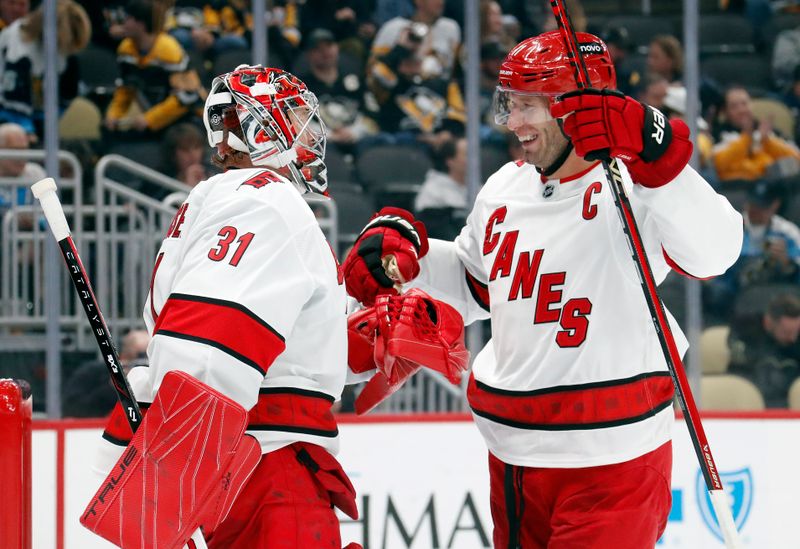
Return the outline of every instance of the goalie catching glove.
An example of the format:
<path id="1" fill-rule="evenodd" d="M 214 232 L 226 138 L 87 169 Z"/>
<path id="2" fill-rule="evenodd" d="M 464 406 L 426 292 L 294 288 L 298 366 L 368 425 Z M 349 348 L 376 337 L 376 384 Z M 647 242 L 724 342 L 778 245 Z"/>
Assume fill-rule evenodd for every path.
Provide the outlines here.
<path id="1" fill-rule="evenodd" d="M 255 439 L 244 434 L 247 423 L 247 413 L 242 406 L 184 372 L 171 371 L 165 375 L 155 399 L 130 443 L 83 513 L 80 521 L 86 528 L 124 549 L 179 549 L 200 525 L 206 533 L 211 532 L 225 519 L 235 499 L 261 459 L 261 449 Z"/>
<path id="2" fill-rule="evenodd" d="M 424 366 L 443 374 L 454 386 L 460 383 L 462 374 L 468 367 L 469 353 L 464 344 L 464 325 L 462 317 L 454 308 L 443 302 L 434 299 L 420 290 L 414 289 L 402 295 L 379 295 L 374 306 L 352 314 L 348 320 L 349 363 L 352 370 L 359 373 L 377 368 L 378 372 L 369 381 L 356 399 L 356 413 L 365 414 L 399 389 L 406 380 Z"/>
<path id="3" fill-rule="evenodd" d="M 558 118 L 566 116 L 562 129 L 571 139 L 577 154 L 587 160 L 608 160 L 612 157 L 623 159 L 635 183 L 648 187 L 659 187 L 674 179 L 689 162 L 693 150 L 688 128 L 682 120 L 667 120 L 663 113 L 615 90 L 585 89 L 564 94 L 551 108 L 551 114 Z"/>
<path id="4" fill-rule="evenodd" d="M 374 305 L 377 294 L 398 294 L 400 285 L 413 279 L 419 274 L 419 260 L 428 252 L 428 238 L 424 225 L 413 217 L 411 213 L 403 209 L 391 207 L 385 207 L 375 214 L 362 231 L 343 263 L 343 269 L 346 287 L 349 294 L 363 304 L 369 306 Z"/>

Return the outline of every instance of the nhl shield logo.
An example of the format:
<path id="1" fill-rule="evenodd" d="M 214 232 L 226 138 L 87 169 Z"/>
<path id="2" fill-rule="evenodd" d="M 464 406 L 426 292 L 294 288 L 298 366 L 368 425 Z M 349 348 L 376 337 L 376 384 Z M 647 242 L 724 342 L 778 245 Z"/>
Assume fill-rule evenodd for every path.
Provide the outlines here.
<path id="1" fill-rule="evenodd" d="M 741 531 L 748 518 L 752 506 L 753 496 L 753 483 L 751 469 L 747 467 L 736 471 L 719 473 L 727 496 L 731 504 L 732 513 L 737 530 Z M 696 491 L 699 509 L 706 525 L 719 540 L 724 541 L 720 529 L 702 473 L 698 470 L 696 481 Z"/>

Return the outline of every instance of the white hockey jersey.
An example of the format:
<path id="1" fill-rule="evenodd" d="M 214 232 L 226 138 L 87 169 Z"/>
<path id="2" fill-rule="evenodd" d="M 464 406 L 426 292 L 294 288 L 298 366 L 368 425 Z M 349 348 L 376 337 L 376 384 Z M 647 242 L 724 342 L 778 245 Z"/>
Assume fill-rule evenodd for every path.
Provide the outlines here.
<path id="1" fill-rule="evenodd" d="M 346 340 L 346 294 L 337 261 L 310 208 L 288 180 L 262 169 L 231 170 L 199 184 L 179 209 L 157 255 L 144 315 L 147 327 L 153 336 L 148 351 L 150 366 L 145 369 L 151 387 L 144 387 L 145 398 L 154 394 L 167 371 L 182 369 L 250 409 L 248 432 L 259 440 L 264 453 L 300 440 L 320 445 L 335 453 L 338 449 L 338 430 L 330 407 L 340 397 L 347 371 Z M 141 401 L 142 383 L 137 382 L 134 392 Z M 132 384 L 141 374 L 131 377 Z"/>
<path id="2" fill-rule="evenodd" d="M 671 439 L 673 387 L 602 165 L 596 163 L 586 171 L 564 180 L 545 180 L 531 164 L 509 163 L 495 173 L 481 190 L 466 225 L 454 243 L 433 240 L 415 285 L 457 307 L 468 322 L 491 315 L 492 339 L 475 358 L 467 394 L 476 422 L 492 453 L 508 464 L 537 467 L 586 467 L 627 461 L 654 449 Z M 621 166 L 625 184 L 657 284 L 661 282 L 672 268 L 701 279 L 722 273 L 737 259 L 742 241 L 742 217 L 689 166 L 667 185 L 652 189 L 633 184 L 625 167 Z M 689 345 L 673 318 L 668 315 L 681 353 Z"/>

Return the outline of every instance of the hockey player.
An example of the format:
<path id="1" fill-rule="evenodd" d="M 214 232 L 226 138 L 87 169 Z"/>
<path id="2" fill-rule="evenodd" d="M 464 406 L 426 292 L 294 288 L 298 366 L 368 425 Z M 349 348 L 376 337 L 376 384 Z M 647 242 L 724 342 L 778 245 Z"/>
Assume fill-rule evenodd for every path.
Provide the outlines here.
<path id="1" fill-rule="evenodd" d="M 573 72 L 561 36 L 556 30 L 523 41 L 510 52 L 501 67 L 495 101 L 496 118 L 520 139 L 525 158 L 506 165 L 490 177 L 480 192 L 465 226 L 454 242 L 430 240 L 428 253 L 418 261 L 407 227 L 372 228 L 362 234 L 343 265 L 348 292 L 364 303 L 393 290 L 395 282 L 374 267 L 390 256 L 402 257 L 401 281 L 406 282 L 420 272 L 413 284 L 456 307 L 468 322 L 490 316 L 493 338 L 474 359 L 467 395 L 477 425 L 489 448 L 490 494 L 495 548 L 594 548 L 637 549 L 654 546 L 665 529 L 671 504 L 671 439 L 673 387 L 600 159 L 616 157 L 656 281 L 660 283 L 671 269 L 701 279 L 721 274 L 735 261 L 742 243 L 742 217 L 688 165 L 692 150 L 688 129 L 681 120 L 667 121 L 659 111 L 615 91 L 615 72 L 605 44 L 592 34 L 577 33 L 594 89 L 576 92 Z M 688 345 L 671 315 L 670 322 L 682 353 Z"/>
<path id="2" fill-rule="evenodd" d="M 243 66 L 215 78 L 205 105 L 204 121 L 215 162 L 226 171 L 198 184 L 176 213 L 157 256 L 143 317 L 153 338 L 148 350 L 149 367 L 132 370 L 129 380 L 138 399 L 149 409 L 133 440 L 119 405 L 109 421 L 99 468 L 107 473 L 128 444 L 127 452 L 107 480 L 110 491 L 101 489 L 81 519 L 86 524 L 105 520 L 111 526 L 91 529 L 106 532 L 117 545 L 133 547 L 171 547 L 160 535 L 178 539 L 178 525 L 190 532 L 201 524 L 210 548 L 341 548 L 339 525 L 333 506 L 356 518 L 354 489 L 335 457 L 339 431 L 330 407 L 340 396 L 347 372 L 346 294 L 335 258 L 313 214 L 300 194 L 310 192 L 326 194 L 325 136 L 315 95 L 296 77 L 279 69 Z M 157 496 L 136 493 L 136 483 L 127 483 L 121 513 L 108 512 L 105 498 L 122 475 L 140 474 L 126 471 L 132 450 L 151 459 L 142 471 L 144 491 L 158 490 Z M 245 415 L 238 430 L 218 427 L 227 415 Z M 151 527 L 150 519 L 175 511 L 179 520 Z M 192 492 L 207 476 L 219 475 L 220 482 L 202 491 Z M 149 505 L 158 507 L 138 520 L 128 516 Z M 232 461 L 220 472 L 205 463 Z M 257 456 L 250 466 L 252 447 Z"/>

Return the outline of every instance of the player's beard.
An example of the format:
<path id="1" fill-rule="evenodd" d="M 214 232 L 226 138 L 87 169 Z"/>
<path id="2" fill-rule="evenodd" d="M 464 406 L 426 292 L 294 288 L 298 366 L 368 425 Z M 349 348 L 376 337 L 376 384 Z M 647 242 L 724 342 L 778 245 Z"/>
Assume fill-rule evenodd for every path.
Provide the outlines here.
<path id="1" fill-rule="evenodd" d="M 531 151 L 523 148 L 524 158 L 526 162 L 535 166 L 541 171 L 547 171 L 559 158 L 563 154 L 569 143 L 568 139 L 564 134 L 556 120 L 552 120 L 547 122 L 535 125 L 539 135 L 538 140 L 540 146 Z"/>

